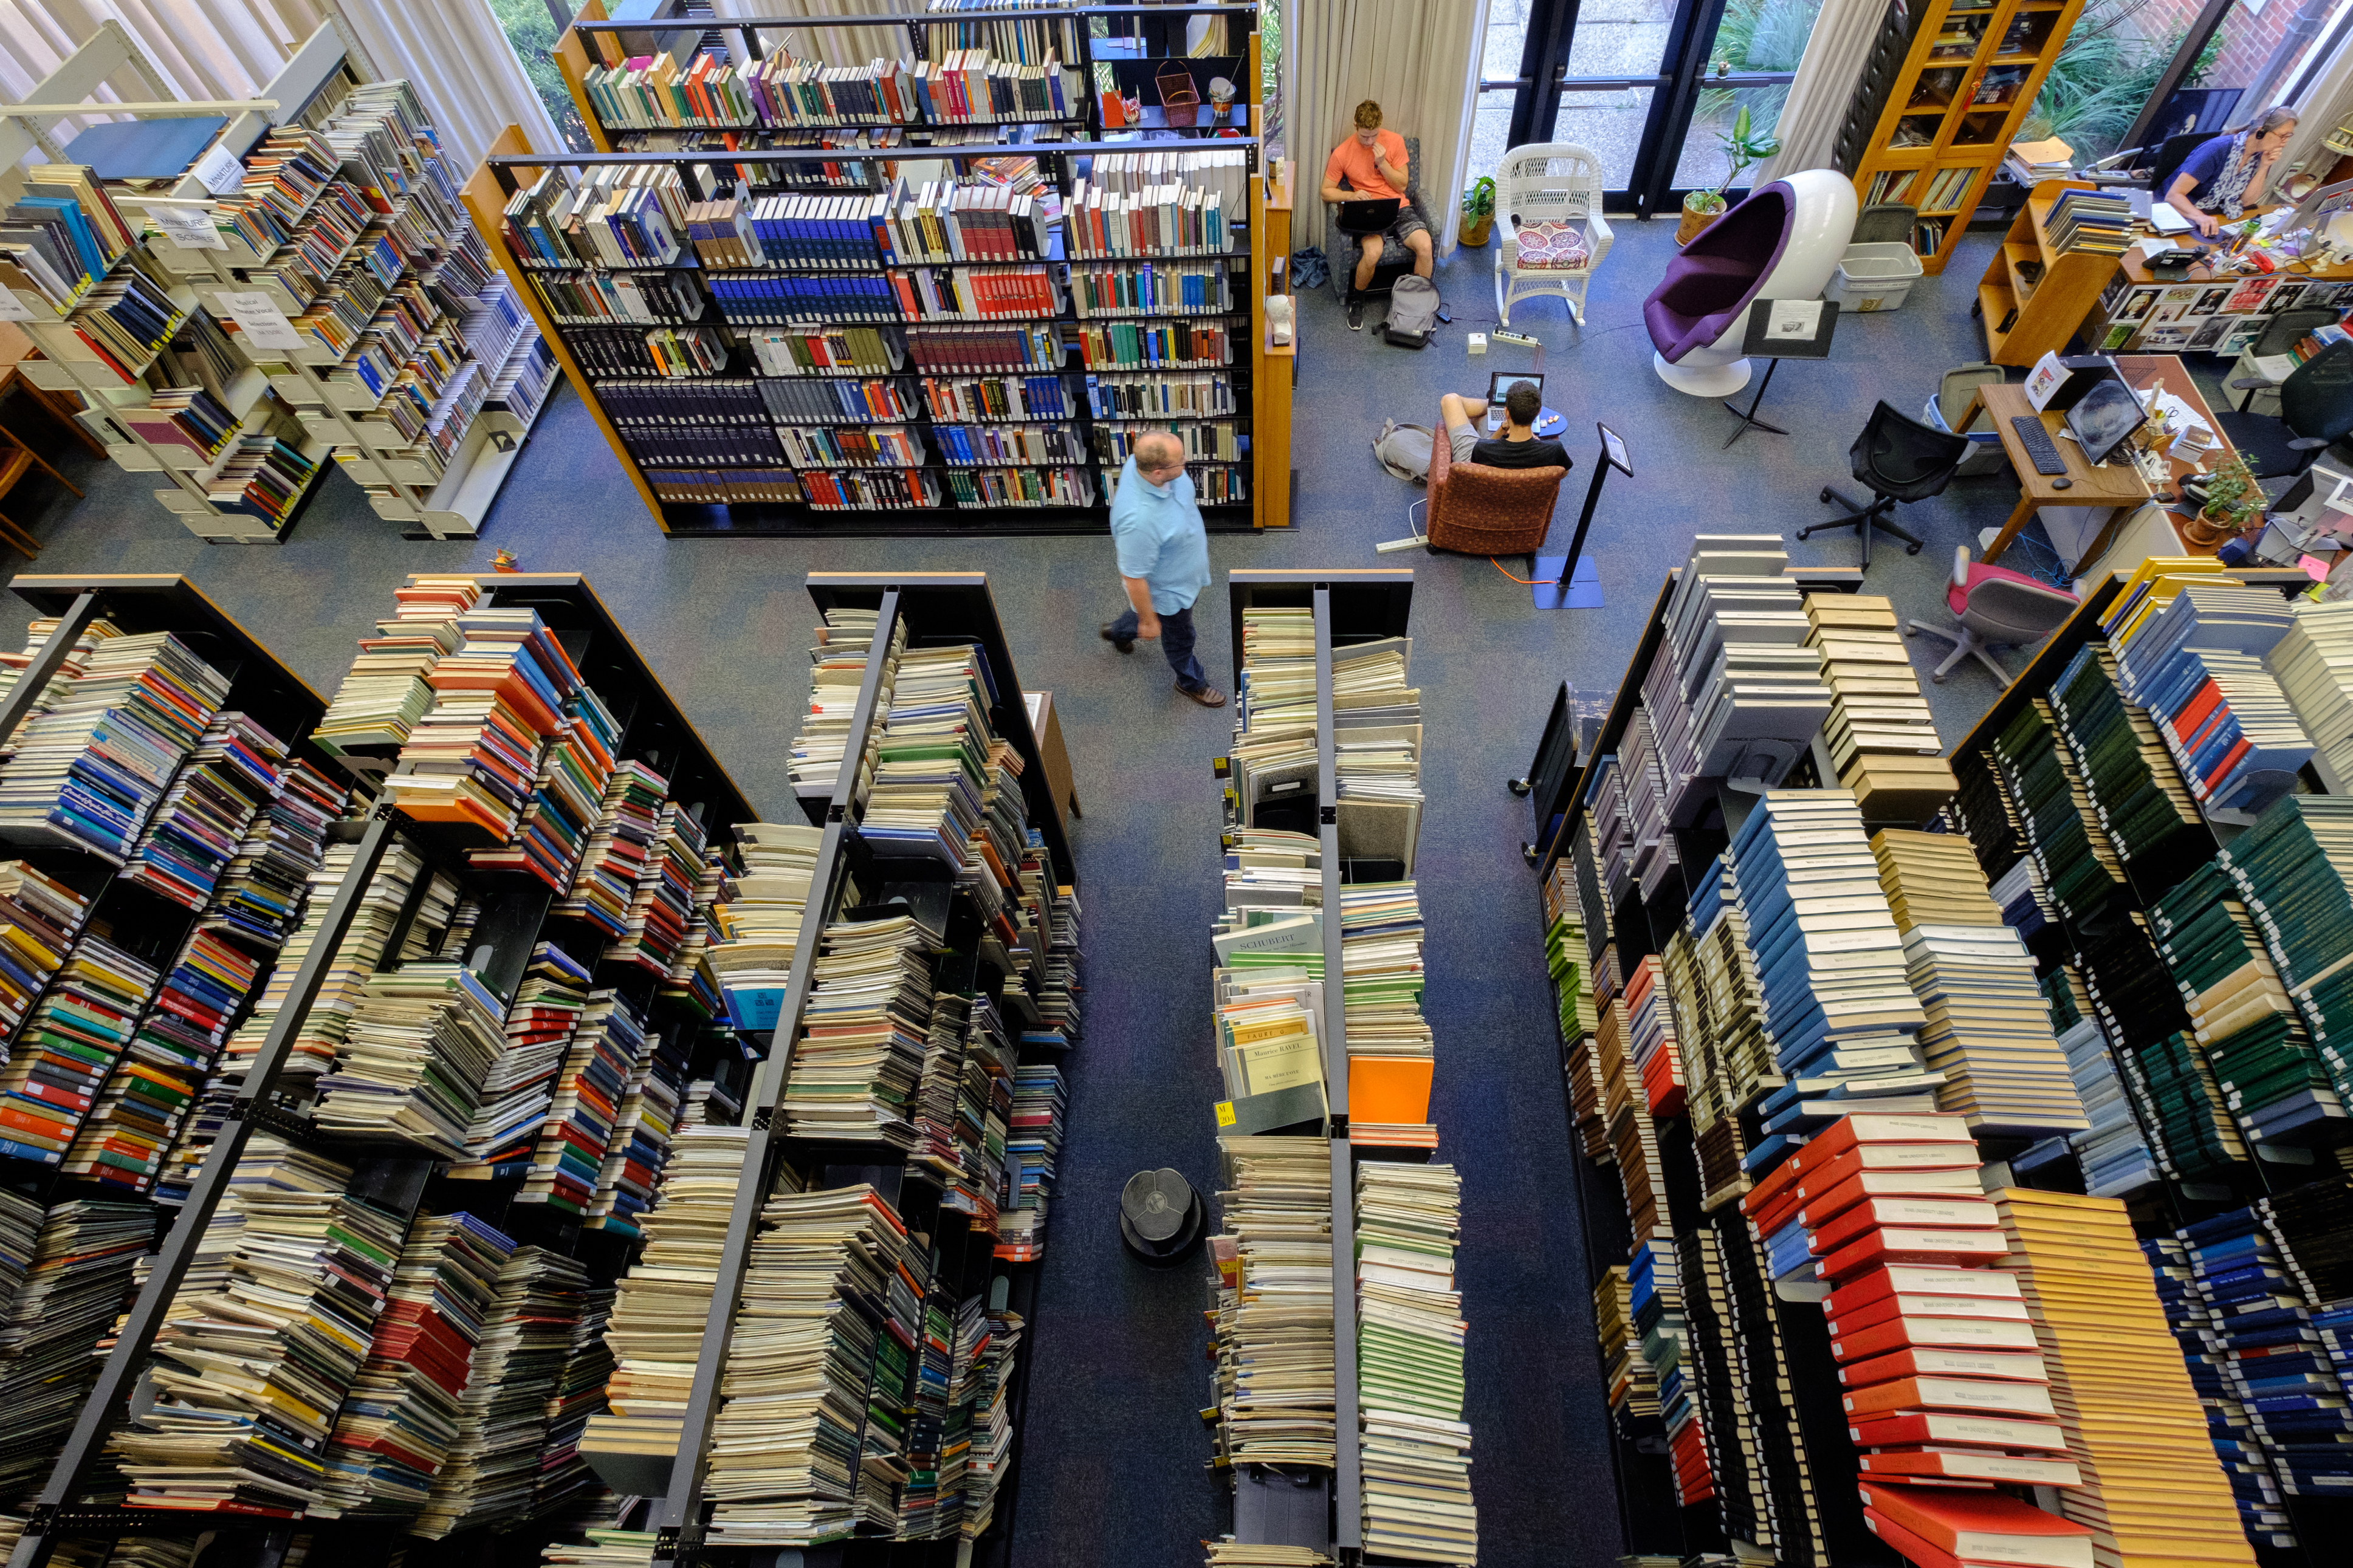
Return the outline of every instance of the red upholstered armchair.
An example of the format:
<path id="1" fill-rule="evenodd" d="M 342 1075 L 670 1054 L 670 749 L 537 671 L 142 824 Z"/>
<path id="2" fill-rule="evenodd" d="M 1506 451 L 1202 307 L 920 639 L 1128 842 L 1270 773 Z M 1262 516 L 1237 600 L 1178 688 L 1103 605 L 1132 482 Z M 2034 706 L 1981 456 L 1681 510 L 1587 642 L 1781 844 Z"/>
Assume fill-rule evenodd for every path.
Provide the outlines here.
<path id="1" fill-rule="evenodd" d="M 1529 469 L 1508 469 L 1451 459 L 1450 443 L 1442 418 L 1436 424 L 1428 483 L 1428 543 L 1432 548 L 1478 555 L 1535 554 L 1546 541 L 1560 484 L 1568 471 L 1560 466 Z"/>

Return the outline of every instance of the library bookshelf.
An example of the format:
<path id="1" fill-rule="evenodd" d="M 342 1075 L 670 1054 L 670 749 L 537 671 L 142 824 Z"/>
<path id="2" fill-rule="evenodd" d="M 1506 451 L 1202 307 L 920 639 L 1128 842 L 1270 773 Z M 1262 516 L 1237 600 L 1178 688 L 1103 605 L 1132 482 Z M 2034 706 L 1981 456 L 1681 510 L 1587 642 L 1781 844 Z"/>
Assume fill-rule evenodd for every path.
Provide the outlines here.
<path id="1" fill-rule="evenodd" d="M 1918 212 L 1912 242 L 1928 273 L 1941 273 L 2081 13 L 2084 0 L 1931 0 L 1918 13 L 1911 44 L 1851 175 L 1862 205 L 1904 204 Z"/>
<path id="2" fill-rule="evenodd" d="M 1287 437 L 1267 451 L 1261 431 L 1288 418 L 1292 346 L 1271 344 L 1262 307 L 1280 259 L 1267 244 L 1269 179 L 1255 135 L 1258 43 L 1251 5 L 1014 7 L 952 20 L 933 15 L 802 17 L 608 21 L 584 10 L 557 52 L 596 152 L 547 155 L 505 141 L 467 185 L 467 204 L 659 527 L 684 536 L 1080 533 L 1106 528 L 1110 486 L 1134 437 L 1154 426 L 1179 433 L 1208 527 L 1227 532 L 1288 524 Z M 549 257 L 505 219 L 552 168 L 607 180 L 654 166 L 674 170 L 688 202 L 734 202 L 763 213 L 808 213 L 805 200 L 871 202 L 887 192 L 997 187 L 1033 197 L 1039 244 L 979 259 L 954 247 L 922 257 L 861 245 L 838 264 L 811 267 L 809 256 L 706 260 L 688 243 L 658 266 Z M 1239 159 L 1239 167 L 1185 168 L 1171 178 L 1219 194 L 1222 238 L 1214 244 L 1080 253 L 1065 207 L 1101 156 L 1139 153 Z M 825 62 L 840 26 L 899 30 L 909 54 L 888 74 L 892 95 L 801 113 L 802 99 L 744 89 Z M 976 113 L 966 78 L 933 120 L 913 87 L 995 45 L 997 66 L 1026 70 L 1027 107 L 1002 97 Z M 708 352 L 682 374 L 643 374 L 609 357 L 616 339 L 649 327 L 699 331 Z M 884 346 L 854 363 L 807 347 L 791 373 L 754 345 L 754 331 L 818 343 L 849 328 L 878 329 Z M 725 447 L 673 439 L 703 394 L 750 412 Z M 660 290 L 658 310 L 581 313 L 582 289 L 610 293 L 622 273 L 630 290 Z M 1107 108 L 1162 94 L 1161 76 L 1184 71 L 1204 100 L 1196 121 L 1153 104 Z M 943 359 L 941 329 L 1017 329 L 968 359 Z M 1027 302 L 908 295 L 954 279 L 955 289 L 1039 285 Z M 812 414 L 810 379 L 855 388 L 863 405 Z M 1222 76 L 1238 89 L 1229 123 L 1213 122 L 1208 88 Z M 813 286 L 829 277 L 844 290 L 878 287 L 899 300 L 850 304 Z M 934 380 L 974 382 L 997 412 L 976 413 Z M 1193 24 L 1209 26 L 1199 55 L 1164 51 Z M 1176 353 L 1167 331 L 1178 321 L 1204 331 Z M 1199 290 L 1177 301 L 1151 295 L 1189 276 Z M 1104 348 L 1104 334 L 1133 330 L 1139 346 Z M 698 84 L 721 70 L 735 87 L 709 94 Z M 1104 289 L 1142 298 L 1106 308 Z M 780 51 L 815 40 L 807 60 Z"/>

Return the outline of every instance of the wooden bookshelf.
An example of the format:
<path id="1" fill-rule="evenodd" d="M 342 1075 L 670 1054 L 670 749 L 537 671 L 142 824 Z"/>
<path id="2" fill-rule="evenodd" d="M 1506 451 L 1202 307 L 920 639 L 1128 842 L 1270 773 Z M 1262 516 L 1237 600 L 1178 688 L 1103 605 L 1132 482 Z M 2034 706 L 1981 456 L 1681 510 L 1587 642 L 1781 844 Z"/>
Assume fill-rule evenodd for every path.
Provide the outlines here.
<path id="1" fill-rule="evenodd" d="M 1927 273 L 1941 273 L 2020 128 L 2083 7 L 2084 0 L 1997 0 L 1971 5 L 1957 0 L 1928 0 L 1862 158 L 1850 174 L 1863 205 L 1894 202 L 1919 210 L 1913 243 Z"/>
<path id="2" fill-rule="evenodd" d="M 2031 366 L 2045 352 L 2063 352 L 2098 302 L 2116 273 L 2118 258 L 2111 254 L 2054 249 L 2046 226 L 2052 205 L 2065 190 L 2096 188 L 2084 183 L 2051 180 L 2038 184 L 2014 219 L 1978 284 L 1978 296 L 1989 361 L 2005 365 Z"/>

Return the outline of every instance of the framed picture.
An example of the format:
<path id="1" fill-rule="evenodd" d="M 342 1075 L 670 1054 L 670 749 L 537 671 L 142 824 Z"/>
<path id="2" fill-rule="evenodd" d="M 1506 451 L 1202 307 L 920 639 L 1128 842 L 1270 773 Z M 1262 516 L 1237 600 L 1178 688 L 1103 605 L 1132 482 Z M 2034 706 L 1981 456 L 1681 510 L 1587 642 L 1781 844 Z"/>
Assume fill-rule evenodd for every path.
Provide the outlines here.
<path id="1" fill-rule="evenodd" d="M 2127 321 L 2118 321 L 2110 326 L 2101 343 L 2101 352 L 2111 353 L 2121 351 L 2126 347 L 2137 330 L 2136 324 Z"/>
<path id="2" fill-rule="evenodd" d="M 2253 312 L 2262 309 L 2265 300 L 2278 280 L 2275 277 L 2261 276 L 2247 279 L 2237 284 L 2224 308 L 2228 313 L 2237 314 Z"/>
<path id="3" fill-rule="evenodd" d="M 2154 305 L 2163 290 L 2152 288 L 2136 289 L 2123 313 L 2123 319 L 2137 322 L 2147 320 Z"/>
<path id="4" fill-rule="evenodd" d="M 2183 319 L 2196 302 L 2203 290 L 2196 287 L 2175 287 L 2164 289 L 2149 319 L 2153 324 L 2170 323 Z"/>
<path id="5" fill-rule="evenodd" d="M 2232 324 L 2214 352 L 2221 354 L 2235 355 L 2246 353 L 2260 337 L 2264 326 L 2260 321 L 2250 321 L 2241 318 L 2223 318 Z"/>
<path id="6" fill-rule="evenodd" d="M 2186 347 L 2194 330 L 2186 326 L 2155 325 L 2144 332 L 2139 346 L 2142 352 L 2170 351 Z"/>
<path id="7" fill-rule="evenodd" d="M 2231 318 L 2216 316 L 2208 318 L 2196 331 L 2187 347 L 2193 352 L 2215 352 L 2231 327 Z"/>
<path id="8" fill-rule="evenodd" d="M 2232 291 L 2227 287 L 2207 289 L 2200 296 L 2189 310 L 2189 314 L 2203 316 L 2211 315 L 2221 310 Z"/>
<path id="9" fill-rule="evenodd" d="M 2269 314 L 2297 306 L 2307 286 L 2300 282 L 2289 281 L 2282 283 L 2274 289 L 2264 307 L 2264 313 Z"/>

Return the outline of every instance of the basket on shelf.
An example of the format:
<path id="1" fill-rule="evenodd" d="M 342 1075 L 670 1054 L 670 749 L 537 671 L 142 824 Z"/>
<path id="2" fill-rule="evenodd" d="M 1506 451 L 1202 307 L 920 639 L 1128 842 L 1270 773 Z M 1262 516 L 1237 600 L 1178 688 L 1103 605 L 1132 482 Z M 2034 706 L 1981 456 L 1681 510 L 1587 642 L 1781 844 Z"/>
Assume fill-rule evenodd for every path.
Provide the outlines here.
<path id="1" fill-rule="evenodd" d="M 1159 73 L 1155 79 L 1167 126 L 1190 126 L 1197 125 L 1200 108 L 1200 96 L 1191 76 L 1187 72 L 1169 70 Z"/>

